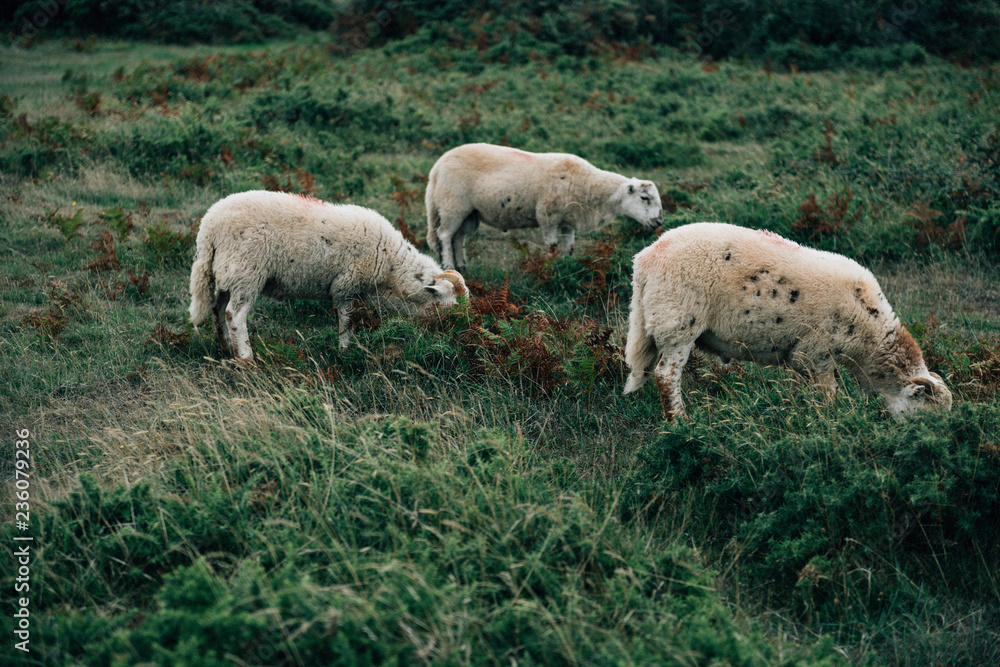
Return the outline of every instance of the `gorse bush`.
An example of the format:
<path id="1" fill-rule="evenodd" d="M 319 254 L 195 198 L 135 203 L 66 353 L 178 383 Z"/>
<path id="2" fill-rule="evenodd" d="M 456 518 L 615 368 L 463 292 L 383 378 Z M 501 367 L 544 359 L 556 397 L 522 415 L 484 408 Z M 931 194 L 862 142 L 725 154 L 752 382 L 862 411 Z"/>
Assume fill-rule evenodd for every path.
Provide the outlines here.
<path id="1" fill-rule="evenodd" d="M 730 548 L 739 553 L 744 586 L 769 586 L 775 594 L 793 597 L 805 619 L 820 623 L 849 621 L 856 616 L 874 615 L 912 595 L 907 578 L 930 566 L 936 569 L 941 590 L 964 583 L 953 565 L 972 559 L 997 566 L 1000 540 L 1000 453 L 995 436 L 1000 432 L 1000 410 L 994 405 L 962 404 L 950 413 L 916 416 L 900 424 L 882 423 L 875 427 L 859 413 L 830 424 L 813 423 L 803 434 L 804 419 L 762 440 L 756 424 L 733 416 L 723 421 L 700 420 L 672 426 L 639 456 L 643 466 L 631 477 L 628 511 L 661 512 L 677 495 L 696 489 L 723 540 L 732 540 Z"/>
<path id="2" fill-rule="evenodd" d="M 185 265 L 192 259 L 197 233 L 197 225 L 193 224 L 184 232 L 175 231 L 166 220 L 161 220 L 147 227 L 146 236 L 143 242 L 147 255 L 160 265 L 172 263 Z"/>
<path id="3" fill-rule="evenodd" d="M 201 2 L 197 0 L 126 0 L 114 3 L 106 3 L 93 0 L 32 0 L 9 8 L 0 15 L 0 25 L 14 43 L 33 40 L 38 34 L 98 35 L 137 40 L 155 40 L 178 43 L 205 42 L 255 42 L 268 38 L 293 35 L 296 28 L 323 29 L 335 16 L 329 3 L 312 0 L 301 2 L 275 2 L 267 0 L 233 0 L 226 2 Z"/>
<path id="4" fill-rule="evenodd" d="M 90 35 L 184 43 L 256 42 L 269 37 L 288 36 L 301 29 L 332 29 L 337 50 L 348 51 L 404 38 L 421 45 L 446 43 L 476 50 L 496 62 L 523 62 L 533 57 L 580 56 L 608 51 L 629 59 L 651 54 L 653 45 L 666 45 L 697 55 L 718 58 L 751 56 L 802 69 L 819 69 L 847 65 L 887 68 L 923 63 L 927 52 L 969 59 L 1000 56 L 992 36 L 1000 25 L 1000 10 L 995 3 L 928 1 L 901 4 L 887 0 L 846 6 L 826 0 L 756 4 L 735 0 L 709 2 L 646 0 L 636 3 L 613 0 L 555 3 L 544 0 L 516 0 L 504 2 L 384 2 L 361 0 L 340 4 L 313 0 L 295 3 L 254 0 L 208 3 L 195 0 L 103 3 L 96 0 L 34 0 L 0 13 L 0 27 L 13 44 L 30 44 L 39 34 Z"/>
<path id="5" fill-rule="evenodd" d="M 387 8 L 371 0 L 355 0 L 347 13 L 354 21 L 341 19 L 336 25 L 346 37 L 359 37 L 359 23 L 366 22 L 377 43 L 411 33 L 420 26 L 435 26 L 440 40 L 448 39 L 485 52 L 503 43 L 512 24 L 545 44 L 555 45 L 562 53 L 578 56 L 603 50 L 617 50 L 618 54 L 635 57 L 643 52 L 638 46 L 664 44 L 695 54 L 716 58 L 753 56 L 804 69 L 820 69 L 854 63 L 885 68 L 923 61 L 925 51 L 969 58 L 998 56 L 989 34 L 1000 24 L 1000 9 L 993 3 L 931 1 L 901 4 L 887 0 L 847 6 L 827 0 L 757 4 L 734 0 L 709 2 L 646 0 L 636 3 L 607 0 L 555 4 L 542 0 L 516 0 L 509 2 L 407 2 Z"/>
<path id="6" fill-rule="evenodd" d="M 583 651 L 592 664 L 615 664 L 630 655 L 667 663 L 686 656 L 729 664 L 839 664 L 829 646 L 779 656 L 754 629 L 741 625 L 717 598 L 709 574 L 693 552 L 678 544 L 653 544 L 613 518 L 613 498 L 579 479 L 566 459 L 542 460 L 504 432 L 484 431 L 458 448 L 442 445 L 435 424 L 392 418 L 339 425 L 319 400 L 304 392 L 291 390 L 272 402 L 271 415 L 286 426 L 269 432 L 265 422 L 250 439 L 202 441 L 149 482 L 103 490 L 86 475 L 80 489 L 40 514 L 39 544 L 45 544 L 33 563 L 33 618 L 38 618 L 32 656 L 126 664 L 138 659 L 172 663 L 227 664 L 231 659 L 270 664 L 318 663 L 340 665 L 412 661 L 463 664 L 495 664 L 499 659 L 574 665 Z M 67 611 L 67 604 L 95 609 L 114 603 L 118 612 Z M 470 613 L 488 620 L 470 625 Z M 222 465 L 226 478 L 208 471 Z"/>

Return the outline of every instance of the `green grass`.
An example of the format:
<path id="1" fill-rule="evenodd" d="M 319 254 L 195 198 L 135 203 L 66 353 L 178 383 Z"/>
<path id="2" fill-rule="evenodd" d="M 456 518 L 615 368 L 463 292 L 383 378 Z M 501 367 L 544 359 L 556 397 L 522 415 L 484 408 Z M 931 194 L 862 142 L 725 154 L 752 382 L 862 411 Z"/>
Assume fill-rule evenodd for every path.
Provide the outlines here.
<path id="1" fill-rule="evenodd" d="M 347 57 L 315 40 L 247 47 L 169 47 L 99 41 L 83 54 L 57 42 L 0 51 L 0 236 L 4 267 L 0 274 L 0 427 L 32 431 L 32 652 L 24 664 L 233 664 L 935 664 L 990 664 L 1000 660 L 1000 552 L 995 528 L 1000 362 L 1000 194 L 997 66 L 966 69 L 935 59 L 893 71 L 770 72 L 755 64 L 705 64 L 671 53 L 640 60 L 516 53 L 505 65 L 487 51 L 424 44 L 422 34 Z M 684 375 L 690 423 L 663 425 L 654 389 L 621 396 L 631 256 L 655 238 L 628 220 L 581 239 L 574 257 L 545 258 L 537 230 L 505 236 L 485 226 L 470 245 L 470 275 L 487 294 L 436 318 L 365 317 L 353 348 L 337 350 L 336 318 L 327 303 L 259 300 L 249 322 L 261 368 L 251 372 L 221 358 L 213 336 L 186 323 L 193 228 L 210 204 L 232 191 L 275 186 L 370 206 L 423 236 L 423 179 L 443 150 L 467 141 L 507 142 L 526 149 L 578 152 L 600 166 L 655 180 L 667 206 L 666 226 L 711 219 L 770 229 L 865 262 L 956 397 L 955 411 L 896 424 L 848 381 L 831 404 L 783 369 L 719 365 L 696 354 Z M 0 473 L 13 479 L 13 458 L 3 458 Z M 1 502 L 14 507 L 10 483 Z"/>

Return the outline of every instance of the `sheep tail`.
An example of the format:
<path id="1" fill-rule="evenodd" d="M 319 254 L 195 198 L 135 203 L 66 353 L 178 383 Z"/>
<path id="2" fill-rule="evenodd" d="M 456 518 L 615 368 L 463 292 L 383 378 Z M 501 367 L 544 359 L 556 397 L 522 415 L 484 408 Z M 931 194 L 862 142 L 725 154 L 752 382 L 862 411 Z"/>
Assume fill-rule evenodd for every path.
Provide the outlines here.
<path id="1" fill-rule="evenodd" d="M 639 389 L 646 383 L 658 357 L 658 351 L 654 338 L 647 333 L 646 322 L 643 305 L 643 286 L 639 281 L 635 281 L 630 309 L 629 326 L 625 352 L 625 359 L 631 371 L 623 393 L 627 394 Z"/>
<path id="2" fill-rule="evenodd" d="M 204 321 L 212 308 L 214 300 L 214 280 L 213 269 L 214 247 L 208 240 L 199 238 L 196 257 L 191 272 L 190 291 L 192 299 L 189 311 L 191 323 L 196 326 Z"/>
<path id="3" fill-rule="evenodd" d="M 434 200 L 434 195 L 436 176 L 436 170 L 432 168 L 428 178 L 425 196 L 425 204 L 427 212 L 427 243 L 430 250 L 438 253 L 439 259 L 442 255 L 437 234 L 437 228 L 440 223 L 440 214 Z"/>

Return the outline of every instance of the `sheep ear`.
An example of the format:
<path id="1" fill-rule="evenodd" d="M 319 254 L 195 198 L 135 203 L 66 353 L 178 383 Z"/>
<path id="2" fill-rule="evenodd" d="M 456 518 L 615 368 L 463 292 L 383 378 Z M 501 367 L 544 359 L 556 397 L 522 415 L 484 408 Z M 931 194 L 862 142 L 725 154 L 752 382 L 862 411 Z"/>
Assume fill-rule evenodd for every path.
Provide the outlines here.
<path id="1" fill-rule="evenodd" d="M 444 287 L 434 284 L 428 285 L 424 288 L 426 292 L 438 295 L 442 295 L 444 292 Z"/>

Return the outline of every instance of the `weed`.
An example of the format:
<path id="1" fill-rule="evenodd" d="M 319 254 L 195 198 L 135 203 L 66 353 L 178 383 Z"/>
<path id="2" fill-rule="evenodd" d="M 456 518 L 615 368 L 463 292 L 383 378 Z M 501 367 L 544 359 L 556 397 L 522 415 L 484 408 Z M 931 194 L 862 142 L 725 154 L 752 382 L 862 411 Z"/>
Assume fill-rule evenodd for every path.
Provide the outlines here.
<path id="1" fill-rule="evenodd" d="M 800 231 L 810 240 L 824 237 L 841 236 L 854 227 L 864 210 L 864 202 L 860 203 L 851 212 L 851 203 L 854 195 L 851 189 L 846 186 L 843 190 L 834 193 L 820 206 L 817 202 L 814 194 L 810 194 L 805 202 L 799 207 L 800 217 L 792 225 L 794 229 Z"/>
<path id="2" fill-rule="evenodd" d="M 405 240 L 419 249 L 424 249 L 427 245 L 426 238 L 416 238 L 406 221 L 404 214 L 401 213 L 395 222 L 397 227 L 403 236 Z"/>
<path id="3" fill-rule="evenodd" d="M 615 306 L 616 294 L 610 290 L 607 277 L 612 268 L 612 258 L 616 249 L 616 241 L 611 238 L 605 238 L 593 244 L 581 258 L 580 263 L 592 272 L 592 278 L 581 285 L 586 292 L 577 299 L 577 303 L 590 303 L 596 301 L 604 301 L 609 308 Z"/>
<path id="4" fill-rule="evenodd" d="M 805 438 L 789 435 L 752 445 L 754 427 L 734 433 L 731 425 L 717 425 L 708 420 L 672 428 L 642 455 L 646 466 L 636 472 L 633 508 L 648 506 L 657 511 L 673 490 L 694 487 L 704 493 L 712 512 L 722 520 L 718 527 L 739 545 L 743 576 L 772 583 L 797 599 L 799 612 L 810 622 L 840 622 L 882 612 L 892 604 L 913 605 L 906 577 L 925 565 L 925 555 L 933 554 L 944 585 L 958 574 L 947 565 L 968 555 L 976 557 L 976 545 L 990 543 L 997 538 L 993 514 L 1000 481 L 1000 459 L 984 457 L 999 426 L 1000 413 L 995 406 L 962 404 L 953 413 L 909 419 L 905 425 L 886 424 L 873 430 L 862 417 L 850 415 Z"/>
<path id="5" fill-rule="evenodd" d="M 112 301 L 116 300 L 128 292 L 140 297 L 147 297 L 150 293 L 150 283 L 151 275 L 148 271 L 143 271 L 137 274 L 129 267 L 123 280 L 120 278 L 109 281 L 100 280 L 97 285 L 104 291 L 105 297 Z"/>
<path id="6" fill-rule="evenodd" d="M 505 278 L 501 287 L 492 290 L 488 290 L 477 284 L 469 284 L 470 290 L 478 290 L 481 294 L 471 302 L 470 312 L 474 315 L 484 317 L 490 317 L 502 319 L 508 319 L 512 317 L 516 317 L 519 311 L 517 307 L 512 301 L 509 286 L 509 278 Z"/>
<path id="7" fill-rule="evenodd" d="M 108 230 L 101 230 L 97 239 L 94 240 L 89 247 L 94 250 L 98 251 L 97 257 L 83 268 L 94 273 L 120 269 L 121 265 L 115 245 L 114 238 Z"/>
<path id="8" fill-rule="evenodd" d="M 79 229 L 83 223 L 83 209 L 79 208 L 72 216 L 65 216 L 58 214 L 58 208 L 48 213 L 45 217 L 49 223 L 58 228 L 64 237 L 65 241 L 69 242 L 72 238 L 81 236 Z"/>
<path id="9" fill-rule="evenodd" d="M 135 225 L 132 219 L 133 215 L 131 211 L 126 211 L 120 206 L 116 206 L 104 210 L 98 214 L 98 220 L 105 225 L 116 234 L 120 243 L 126 242 Z"/>
<path id="10" fill-rule="evenodd" d="M 827 120 L 824 125 L 824 129 L 823 133 L 824 139 L 824 145 L 819 148 L 815 154 L 815 160 L 832 167 L 841 163 L 840 159 L 834 151 L 832 147 L 832 142 L 834 129 L 832 121 Z"/>
<path id="11" fill-rule="evenodd" d="M 669 214 L 673 214 L 677 212 L 679 208 L 685 208 L 689 209 L 694 208 L 695 204 L 694 199 L 691 192 L 674 187 L 670 187 L 661 192 L 661 205 L 665 213 Z"/>
<path id="12" fill-rule="evenodd" d="M 212 181 L 213 172 L 211 168 L 203 164 L 197 164 L 182 169 L 178 172 L 178 176 L 191 181 L 202 188 L 206 186 Z"/>
<path id="13" fill-rule="evenodd" d="M 315 194 L 315 177 L 309 171 L 296 169 L 291 173 L 285 168 L 283 182 L 280 177 L 272 174 L 264 174 L 262 181 L 266 190 L 308 195 Z M 293 174 L 295 178 L 294 184 L 292 178 Z"/>
<path id="14" fill-rule="evenodd" d="M 48 302 L 46 308 L 35 311 L 23 317 L 21 323 L 37 328 L 39 336 L 53 340 L 59 337 L 62 332 L 69 324 L 68 311 L 71 307 L 82 304 L 82 297 L 79 292 L 68 287 L 63 281 L 50 281 L 46 287 L 46 295 Z"/>
<path id="15" fill-rule="evenodd" d="M 942 211 L 932 208 L 927 201 L 917 201 L 907 214 L 907 223 L 916 230 L 916 241 L 922 248 L 932 243 L 946 249 L 954 250 L 962 248 L 965 243 L 965 228 L 966 216 L 954 220 L 945 227 L 937 223 L 937 219 L 945 216 Z"/>
<path id="16" fill-rule="evenodd" d="M 422 188 L 409 189 L 404 187 L 402 180 L 397 176 L 393 175 L 390 179 L 392 182 L 394 189 L 389 198 L 406 212 L 409 212 L 413 203 L 422 199 L 424 193 Z"/>
<path id="17" fill-rule="evenodd" d="M 146 231 L 146 238 L 142 241 L 148 255 L 152 257 L 158 264 L 184 264 L 190 262 L 193 248 L 197 237 L 197 223 L 192 223 L 185 232 L 174 231 L 167 220 L 163 219 L 148 227 Z"/>
<path id="18" fill-rule="evenodd" d="M 74 101 L 79 108 L 91 116 L 97 116 L 100 110 L 102 100 L 102 96 L 100 92 L 92 91 L 89 92 L 83 91 L 74 96 Z"/>
<path id="19" fill-rule="evenodd" d="M 49 310 L 47 311 L 37 311 L 27 315 L 22 318 L 21 323 L 34 327 L 38 330 L 38 335 L 45 338 L 52 339 L 58 338 L 61 333 L 69 323 L 65 313 L 60 310 Z"/>

